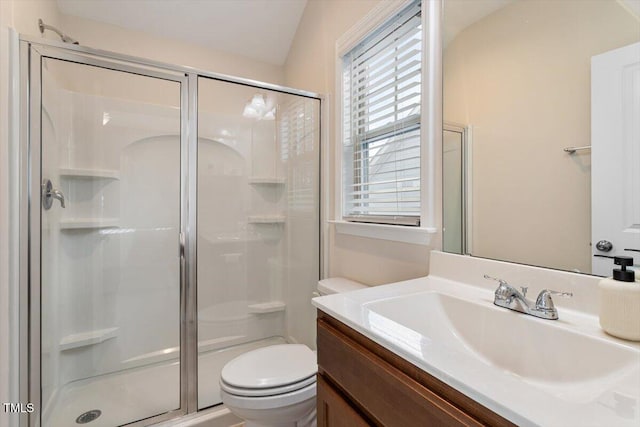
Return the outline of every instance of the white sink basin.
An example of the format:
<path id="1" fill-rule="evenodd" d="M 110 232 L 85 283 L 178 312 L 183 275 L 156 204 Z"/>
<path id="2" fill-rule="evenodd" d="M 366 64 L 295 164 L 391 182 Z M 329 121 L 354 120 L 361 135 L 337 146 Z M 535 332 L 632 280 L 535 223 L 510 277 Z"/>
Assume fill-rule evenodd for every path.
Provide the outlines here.
<path id="1" fill-rule="evenodd" d="M 590 336 L 562 327 L 562 319 L 557 321 L 539 319 L 495 306 L 489 302 L 483 301 L 477 303 L 437 292 L 431 291 L 365 303 L 364 307 L 371 312 L 370 321 L 372 327 L 380 329 L 385 319 L 396 324 L 396 333 L 399 326 L 406 328 L 405 337 L 412 331 L 422 338 L 422 351 L 428 352 L 431 343 L 471 355 L 474 359 L 521 377 L 525 381 L 547 387 L 561 384 L 564 389 L 570 383 L 580 382 L 581 387 L 585 387 L 584 381 L 603 381 L 606 377 L 621 375 L 638 367 L 640 356 L 638 351 L 615 342 Z M 386 321 L 387 330 L 391 327 Z"/>
<path id="2" fill-rule="evenodd" d="M 640 344 L 614 338 L 604 333 L 599 326 L 597 314 L 597 288 L 598 278 L 465 256 L 431 252 L 430 276 L 412 280 L 314 299 L 315 306 L 491 410 L 520 426 L 640 427 Z M 549 285 L 574 294 L 573 299 L 556 301 L 560 320 L 544 320 L 493 305 L 495 284 L 482 279 L 484 274 L 512 279 L 515 283 L 529 285 L 532 296 Z"/>

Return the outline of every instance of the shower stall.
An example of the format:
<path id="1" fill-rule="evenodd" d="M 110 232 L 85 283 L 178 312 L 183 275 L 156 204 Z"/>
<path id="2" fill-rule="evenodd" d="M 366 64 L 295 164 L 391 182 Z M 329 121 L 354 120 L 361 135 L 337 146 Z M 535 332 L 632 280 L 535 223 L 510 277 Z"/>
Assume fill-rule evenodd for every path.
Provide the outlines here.
<path id="1" fill-rule="evenodd" d="M 24 425 L 52 427 L 86 424 L 92 426 L 147 425 L 221 404 L 218 379 L 224 363 L 246 351 L 274 343 L 297 342 L 315 347 L 314 312 L 309 302 L 320 274 L 320 98 L 316 94 L 61 43 L 20 38 L 21 108 L 20 256 L 21 340 L 20 391 L 23 402 L 34 402 L 36 410 L 24 419 Z"/>

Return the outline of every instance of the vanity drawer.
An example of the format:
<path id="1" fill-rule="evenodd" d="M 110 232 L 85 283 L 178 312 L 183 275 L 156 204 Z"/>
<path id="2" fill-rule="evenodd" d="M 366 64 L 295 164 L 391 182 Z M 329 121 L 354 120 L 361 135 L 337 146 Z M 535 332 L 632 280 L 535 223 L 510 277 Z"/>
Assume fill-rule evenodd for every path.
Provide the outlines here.
<path id="1" fill-rule="evenodd" d="M 383 426 L 447 426 L 514 425 L 506 420 L 396 355 L 319 310 L 317 339 L 318 347 L 319 380 L 327 382 L 346 397 L 351 405 L 370 420 L 372 424 Z"/>

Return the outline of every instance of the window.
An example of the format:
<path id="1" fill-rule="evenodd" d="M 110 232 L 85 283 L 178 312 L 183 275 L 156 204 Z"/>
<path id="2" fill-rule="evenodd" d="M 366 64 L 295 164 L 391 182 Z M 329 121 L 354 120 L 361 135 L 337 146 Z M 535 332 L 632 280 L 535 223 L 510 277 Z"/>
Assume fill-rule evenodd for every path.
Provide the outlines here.
<path id="1" fill-rule="evenodd" d="M 344 220 L 350 221 L 419 226 L 421 209 L 420 192 L 420 126 L 422 33 L 420 1 L 416 1 L 397 14 L 342 57 L 343 63 L 343 151 L 342 174 L 343 196 L 342 204 Z"/>

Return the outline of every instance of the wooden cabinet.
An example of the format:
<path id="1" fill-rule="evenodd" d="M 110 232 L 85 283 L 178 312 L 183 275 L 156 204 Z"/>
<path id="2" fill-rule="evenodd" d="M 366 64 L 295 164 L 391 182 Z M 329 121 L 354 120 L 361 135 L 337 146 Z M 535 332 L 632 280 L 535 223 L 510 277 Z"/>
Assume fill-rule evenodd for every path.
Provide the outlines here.
<path id="1" fill-rule="evenodd" d="M 513 426 L 513 424 L 439 380 L 323 312 L 318 311 L 318 427 L 365 426 L 471 426 Z"/>
<path id="2" fill-rule="evenodd" d="M 366 427 L 370 425 L 367 419 L 362 416 L 348 401 L 346 397 L 333 387 L 324 379 L 323 375 L 319 375 L 317 383 L 317 411 L 318 427 L 324 427 L 328 426 L 335 427 Z"/>

